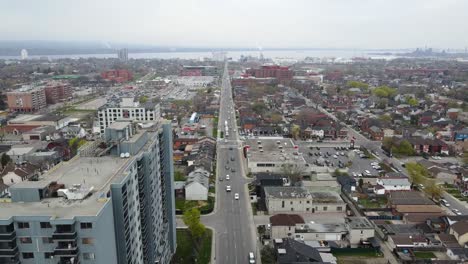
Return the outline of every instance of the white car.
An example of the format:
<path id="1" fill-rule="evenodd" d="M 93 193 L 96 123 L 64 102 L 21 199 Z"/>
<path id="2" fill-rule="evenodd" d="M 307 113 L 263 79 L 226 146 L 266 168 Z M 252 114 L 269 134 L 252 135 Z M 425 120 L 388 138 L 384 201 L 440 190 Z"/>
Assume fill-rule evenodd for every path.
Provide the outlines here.
<path id="1" fill-rule="evenodd" d="M 457 215 L 461 215 L 461 212 L 457 209 L 452 209 L 453 212 Z"/>
<path id="2" fill-rule="evenodd" d="M 353 177 L 357 177 L 358 176 L 356 172 L 352 172 Z"/>
<path id="3" fill-rule="evenodd" d="M 226 175 L 226 180 L 230 180 L 230 176 L 228 175 Z"/>
<path id="4" fill-rule="evenodd" d="M 231 186 L 229 185 L 226 186 L 226 191 L 229 192 L 231 191 Z"/>
<path id="5" fill-rule="evenodd" d="M 254 264 L 255 262 L 255 257 L 253 252 L 249 252 L 249 262 L 250 264 Z"/>
<path id="6" fill-rule="evenodd" d="M 237 193 L 235 193 L 234 198 L 235 200 L 239 200 L 239 194 Z"/>

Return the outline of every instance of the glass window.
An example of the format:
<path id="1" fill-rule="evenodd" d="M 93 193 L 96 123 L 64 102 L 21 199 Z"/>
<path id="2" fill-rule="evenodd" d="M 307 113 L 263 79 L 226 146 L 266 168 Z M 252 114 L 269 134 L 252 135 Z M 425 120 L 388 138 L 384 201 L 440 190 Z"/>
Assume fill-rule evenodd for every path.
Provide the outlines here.
<path id="1" fill-rule="evenodd" d="M 29 223 L 27 222 L 18 222 L 18 228 L 20 229 L 24 229 L 29 228 Z"/>
<path id="2" fill-rule="evenodd" d="M 44 254 L 44 258 L 47 259 L 52 259 L 54 255 L 54 253 L 52 252 L 45 252 Z"/>
<path id="3" fill-rule="evenodd" d="M 83 253 L 83 258 L 86 260 L 95 259 L 95 254 L 93 253 Z"/>
<path id="4" fill-rule="evenodd" d="M 92 223 L 88 222 L 82 222 L 84 223 L 80 223 L 81 230 L 82 229 L 91 229 L 92 227 Z"/>
<path id="5" fill-rule="evenodd" d="M 19 238 L 20 242 L 20 243 L 25 244 L 31 244 L 32 242 L 32 241 L 31 237 L 21 237 Z"/>
<path id="6" fill-rule="evenodd" d="M 51 226 L 50 222 L 40 222 L 40 227 L 44 229 L 51 228 L 52 228 L 52 224 Z"/>
<path id="7" fill-rule="evenodd" d="M 94 239 L 92 238 L 82 238 L 82 244 L 86 244 L 89 245 L 94 244 Z"/>

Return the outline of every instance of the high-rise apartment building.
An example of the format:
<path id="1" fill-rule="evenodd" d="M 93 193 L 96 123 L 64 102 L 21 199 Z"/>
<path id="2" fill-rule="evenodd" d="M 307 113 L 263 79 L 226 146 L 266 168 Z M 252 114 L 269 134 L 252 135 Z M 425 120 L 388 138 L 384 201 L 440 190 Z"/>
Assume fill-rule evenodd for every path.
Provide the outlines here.
<path id="1" fill-rule="evenodd" d="M 117 51 L 118 59 L 122 61 L 128 61 L 128 49 L 126 48 L 122 48 L 124 49 L 121 49 Z"/>
<path id="2" fill-rule="evenodd" d="M 118 120 L 148 121 L 153 122 L 158 122 L 160 115 L 160 109 L 159 104 L 149 103 L 141 104 L 133 98 L 121 98 L 121 102 L 110 102 L 99 109 L 98 112 L 99 129 L 102 134 L 109 125 Z"/>
<path id="3" fill-rule="evenodd" d="M 99 263 L 142 264 L 169 263 L 176 247 L 175 226 L 175 205 L 173 189 L 172 136 L 170 124 L 159 125 L 143 128 L 135 122 L 122 121 L 112 123 L 106 130 L 102 140 L 85 145 L 77 156 L 68 162 L 63 162 L 39 177 L 39 181 L 24 181 L 10 187 L 11 198 L 0 200 L 0 263 L 25 263 L 46 264 L 50 263 L 83 264 Z"/>
<path id="4" fill-rule="evenodd" d="M 15 91 L 7 92 L 7 100 L 8 106 L 10 111 L 23 112 L 34 112 L 38 110 L 46 107 L 46 95 L 44 87 L 27 86 L 23 86 L 23 87 Z"/>

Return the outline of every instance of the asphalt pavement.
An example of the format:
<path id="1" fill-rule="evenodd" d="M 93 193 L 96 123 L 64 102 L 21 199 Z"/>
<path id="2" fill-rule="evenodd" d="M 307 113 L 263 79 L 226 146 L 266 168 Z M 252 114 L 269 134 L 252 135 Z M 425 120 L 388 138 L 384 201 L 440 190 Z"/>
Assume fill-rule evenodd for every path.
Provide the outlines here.
<path id="1" fill-rule="evenodd" d="M 229 136 L 224 139 L 218 138 L 217 151 L 217 170 L 216 193 L 216 203 L 214 212 L 206 216 L 202 216 L 202 222 L 215 230 L 215 240 L 212 258 L 212 263 L 231 263 L 235 264 L 240 263 L 248 263 L 248 256 L 249 252 L 254 252 L 257 258 L 257 263 L 260 263 L 260 259 L 257 253 L 256 235 L 247 185 L 251 180 L 245 177 L 246 171 L 243 160 L 242 149 L 242 144 L 238 137 L 234 105 L 232 95 L 232 91 L 226 63 L 222 82 L 221 96 L 218 129 L 218 136 L 220 131 L 226 132 L 225 120 L 228 125 Z M 231 192 L 225 191 L 228 184 L 231 188 Z M 239 195 L 239 200 L 234 198 L 236 193 Z M 229 180 L 226 179 L 226 175 L 229 175 Z"/>

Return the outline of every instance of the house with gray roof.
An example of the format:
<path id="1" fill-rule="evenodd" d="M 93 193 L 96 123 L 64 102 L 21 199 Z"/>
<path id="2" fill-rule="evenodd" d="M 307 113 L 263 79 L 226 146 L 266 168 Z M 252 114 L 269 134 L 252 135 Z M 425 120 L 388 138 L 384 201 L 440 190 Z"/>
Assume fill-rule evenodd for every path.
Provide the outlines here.
<path id="1" fill-rule="evenodd" d="M 186 200 L 208 200 L 209 180 L 210 172 L 203 168 L 197 168 L 189 173 L 186 181 L 185 188 L 185 196 Z"/>
<path id="2" fill-rule="evenodd" d="M 377 183 L 375 188 L 374 186 L 374 192 L 377 194 L 384 194 L 391 191 L 410 191 L 411 189 L 411 184 L 408 179 L 409 178 L 403 177 L 383 177 L 378 179 L 377 178 Z"/>

